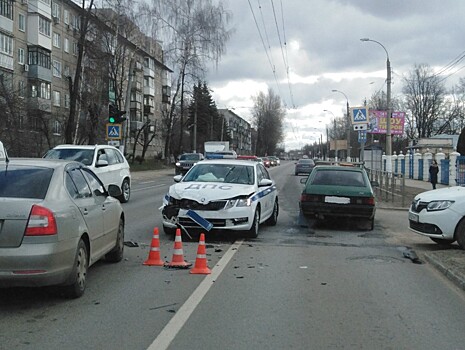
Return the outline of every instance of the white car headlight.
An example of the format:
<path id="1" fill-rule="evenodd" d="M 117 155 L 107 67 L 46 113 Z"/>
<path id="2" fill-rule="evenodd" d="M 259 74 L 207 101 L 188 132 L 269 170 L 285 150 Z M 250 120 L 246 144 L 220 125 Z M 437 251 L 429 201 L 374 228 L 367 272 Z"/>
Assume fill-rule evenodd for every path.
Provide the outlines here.
<path id="1" fill-rule="evenodd" d="M 437 211 L 444 210 L 450 207 L 454 202 L 455 201 L 445 200 L 441 200 L 437 201 L 433 201 L 427 204 L 427 211 Z"/>
<path id="2" fill-rule="evenodd" d="M 235 207 L 233 206 L 240 207 L 244 207 L 249 206 L 251 205 L 251 201 L 250 198 L 242 198 L 240 199 L 234 199 L 228 200 L 227 204 L 225 205 L 225 209 L 229 209 Z"/>

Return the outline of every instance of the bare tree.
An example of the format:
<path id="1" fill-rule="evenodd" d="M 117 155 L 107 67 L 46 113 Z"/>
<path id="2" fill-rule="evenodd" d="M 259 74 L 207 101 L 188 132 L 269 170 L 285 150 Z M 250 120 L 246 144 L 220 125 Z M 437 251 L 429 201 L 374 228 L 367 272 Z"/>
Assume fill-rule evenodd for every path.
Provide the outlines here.
<path id="1" fill-rule="evenodd" d="M 261 92 L 253 98 L 254 102 L 253 113 L 253 123 L 257 131 L 257 137 L 255 150 L 258 155 L 269 155 L 274 154 L 278 144 L 284 139 L 283 128 L 283 122 L 285 114 L 285 110 L 278 95 L 277 96 L 270 87 L 267 94 Z"/>
<path id="2" fill-rule="evenodd" d="M 405 100 L 405 105 L 409 113 L 407 113 L 407 121 L 412 133 L 411 137 L 415 136 L 421 138 L 430 137 L 436 129 L 440 127 L 439 123 L 441 116 L 444 112 L 445 88 L 439 76 L 433 74 L 432 69 L 427 65 L 423 64 L 421 65 L 415 65 L 414 69 L 404 79 L 403 91 Z"/>
<path id="3" fill-rule="evenodd" d="M 94 0 L 82 0 L 81 7 L 85 13 L 81 16 L 78 29 L 79 33 L 77 44 L 78 49 L 77 58 L 76 69 L 74 73 L 74 78 L 70 76 L 68 78 L 68 83 L 70 95 L 70 102 L 69 115 L 67 120 L 65 123 L 65 143 L 73 144 L 76 127 L 76 117 L 78 109 L 78 104 L 80 101 L 80 91 L 82 75 L 83 60 L 85 52 L 86 40 L 86 36 L 88 32 L 90 22 L 92 15 L 92 10 L 94 6 Z"/>
<path id="4" fill-rule="evenodd" d="M 186 92 L 185 86 L 191 86 L 197 81 L 202 79 L 206 69 L 206 64 L 211 61 L 218 62 L 226 47 L 226 43 L 232 32 L 226 28 L 230 18 L 230 13 L 226 11 L 221 1 L 205 0 L 201 1 L 189 0 L 160 0 L 150 8 L 146 4 L 146 12 L 150 12 L 155 18 L 161 37 L 168 46 L 165 51 L 167 60 L 177 76 L 176 92 L 172 99 L 179 99 L 171 104 L 171 111 L 168 115 L 171 121 L 163 124 L 168 125 L 173 125 L 174 109 L 179 109 L 179 132 L 178 153 L 182 150 L 185 125 L 185 111 L 184 96 Z M 171 129 L 166 134 L 172 135 Z"/>

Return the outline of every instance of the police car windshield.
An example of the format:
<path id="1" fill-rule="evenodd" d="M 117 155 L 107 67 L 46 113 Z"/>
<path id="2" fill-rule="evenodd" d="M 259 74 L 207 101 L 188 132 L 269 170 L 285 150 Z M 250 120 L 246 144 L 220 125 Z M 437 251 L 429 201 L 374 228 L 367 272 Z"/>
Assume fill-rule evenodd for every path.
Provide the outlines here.
<path id="1" fill-rule="evenodd" d="M 231 183 L 253 185 L 254 183 L 254 167 L 250 166 L 225 164 L 198 164 L 183 178 L 183 182 L 210 182 Z"/>

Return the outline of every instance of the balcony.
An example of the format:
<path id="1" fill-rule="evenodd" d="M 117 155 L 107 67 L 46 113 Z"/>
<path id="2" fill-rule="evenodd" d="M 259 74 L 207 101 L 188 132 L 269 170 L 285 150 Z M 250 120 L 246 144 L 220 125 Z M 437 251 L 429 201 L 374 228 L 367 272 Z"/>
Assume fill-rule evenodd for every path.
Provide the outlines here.
<path id="1" fill-rule="evenodd" d="M 43 112 L 47 112 L 50 113 L 51 111 L 52 101 L 47 99 L 45 99 L 38 97 L 32 97 L 30 98 L 29 99 L 29 107 L 32 109 L 38 110 Z"/>
<path id="2" fill-rule="evenodd" d="M 139 110 L 143 109 L 140 107 L 142 106 L 141 102 L 135 101 L 131 101 L 130 104 L 130 109 L 133 110 Z"/>
<path id="3" fill-rule="evenodd" d="M 133 131 L 137 131 L 141 129 L 142 129 L 144 123 L 141 121 L 131 121 L 130 124 L 130 130 Z"/>
<path id="4" fill-rule="evenodd" d="M 149 115 L 154 113 L 154 107 L 150 105 L 144 105 L 144 115 Z"/>

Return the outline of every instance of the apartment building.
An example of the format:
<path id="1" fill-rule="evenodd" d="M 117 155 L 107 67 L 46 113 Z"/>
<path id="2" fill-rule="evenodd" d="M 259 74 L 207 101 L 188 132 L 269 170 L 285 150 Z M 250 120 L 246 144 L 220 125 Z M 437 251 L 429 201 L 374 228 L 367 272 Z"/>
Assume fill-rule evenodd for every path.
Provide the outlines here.
<path id="1" fill-rule="evenodd" d="M 66 129 L 71 130 L 74 143 L 111 143 L 125 147 L 125 153 L 131 153 L 134 148 L 136 156 L 142 152 L 142 142 L 147 157 L 163 155 L 164 146 L 161 118 L 169 107 L 170 97 L 169 75 L 171 71 L 163 62 L 163 51 L 160 43 L 153 38 L 146 36 L 122 14 L 117 14 L 112 10 L 94 10 L 84 41 L 80 39 L 86 11 L 71 0 L 0 0 L 0 107 L 4 112 L 0 117 L 0 138 L 8 147 L 12 156 L 39 156 L 49 148 L 64 142 Z M 120 138 L 108 138 L 108 107 L 110 103 L 126 111 L 127 121 L 122 125 Z M 84 53 L 82 59 L 82 82 L 79 87 L 75 118 L 68 126 L 76 70 L 81 47 Z"/>
<path id="2" fill-rule="evenodd" d="M 223 117 L 225 124 L 228 128 L 228 132 L 230 136 L 230 148 L 236 151 L 237 154 L 248 155 L 252 154 L 252 131 L 250 123 L 248 122 L 232 111 L 228 109 L 218 109 L 219 114 Z"/>

